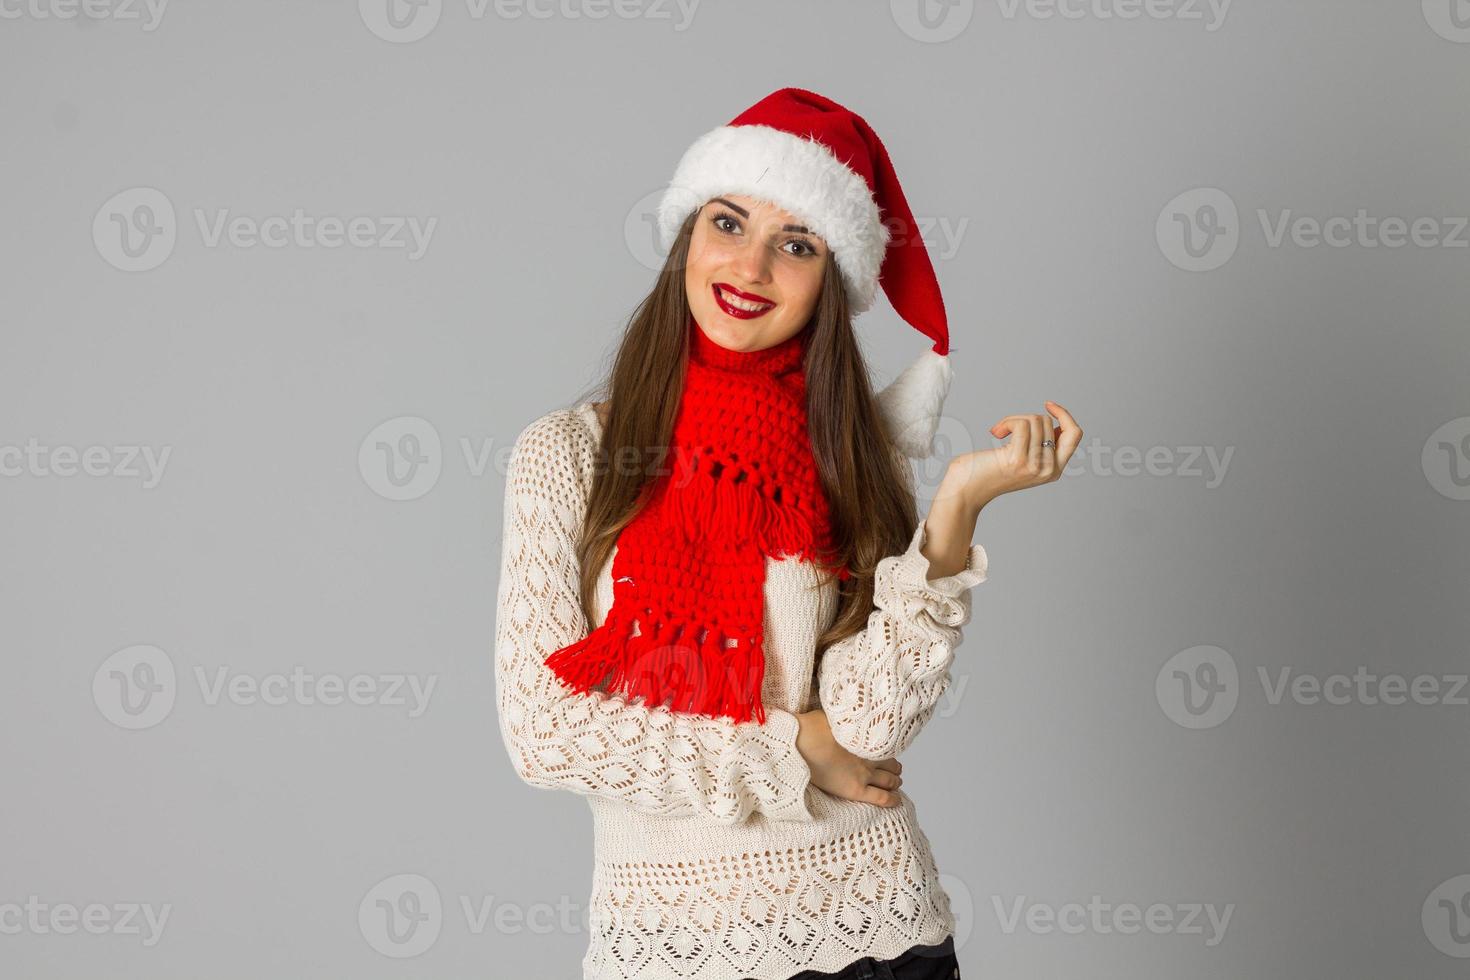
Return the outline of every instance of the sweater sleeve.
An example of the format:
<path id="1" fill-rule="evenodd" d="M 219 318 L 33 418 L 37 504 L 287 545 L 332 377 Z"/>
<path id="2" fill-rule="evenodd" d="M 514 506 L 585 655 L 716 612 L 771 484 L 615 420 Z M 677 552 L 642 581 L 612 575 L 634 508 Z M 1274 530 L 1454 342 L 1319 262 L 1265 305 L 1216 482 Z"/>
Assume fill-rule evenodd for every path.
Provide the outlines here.
<path id="1" fill-rule="evenodd" d="M 500 732 L 518 776 L 530 785 L 616 800 L 651 815 L 699 815 L 724 824 L 742 823 L 756 810 L 773 820 L 813 821 L 806 799 L 811 772 L 796 747 L 798 724 L 795 714 L 767 707 L 765 724 L 678 713 L 601 691 L 573 692 L 543 662 L 550 653 L 587 635 L 589 627 L 579 601 L 579 566 L 575 545 L 585 512 L 590 468 L 596 448 L 591 432 L 572 410 L 562 409 L 533 421 L 518 435 L 508 461 L 495 635 L 495 674 Z"/>
<path id="2" fill-rule="evenodd" d="M 896 757 L 913 742 L 951 681 L 949 672 L 963 627 L 971 617 L 971 588 L 986 580 L 988 559 L 982 545 L 971 545 L 965 568 L 952 575 L 929 580 L 929 562 L 922 552 L 928 530 L 921 519 L 905 552 L 882 559 L 875 570 L 875 607 L 864 629 L 829 646 L 821 655 L 818 671 L 818 694 L 836 741 L 854 754 L 872 760 Z"/>

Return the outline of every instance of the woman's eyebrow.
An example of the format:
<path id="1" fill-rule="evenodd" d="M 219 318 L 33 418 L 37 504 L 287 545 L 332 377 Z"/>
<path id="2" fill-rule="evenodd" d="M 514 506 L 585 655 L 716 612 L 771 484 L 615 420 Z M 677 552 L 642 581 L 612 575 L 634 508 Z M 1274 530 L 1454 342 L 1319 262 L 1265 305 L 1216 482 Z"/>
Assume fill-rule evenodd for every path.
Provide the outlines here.
<path id="1" fill-rule="evenodd" d="M 726 199 L 716 197 L 714 201 L 722 204 L 738 213 L 740 217 L 749 219 L 749 212 Z M 804 226 L 787 224 L 782 227 L 782 231 L 806 234 L 811 234 L 810 230 Z"/>

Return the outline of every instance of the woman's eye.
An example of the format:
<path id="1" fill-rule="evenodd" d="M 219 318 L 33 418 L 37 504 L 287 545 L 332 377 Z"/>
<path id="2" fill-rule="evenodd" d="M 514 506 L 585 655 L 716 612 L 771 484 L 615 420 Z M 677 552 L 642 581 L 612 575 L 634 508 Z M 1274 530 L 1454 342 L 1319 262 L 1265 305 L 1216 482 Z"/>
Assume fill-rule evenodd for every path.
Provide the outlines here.
<path id="1" fill-rule="evenodd" d="M 713 224 L 721 231 L 730 234 L 738 232 L 740 226 L 738 220 L 727 213 L 720 213 L 711 219 Z M 798 239 L 794 239 L 785 243 L 785 245 L 797 245 L 801 251 L 793 253 L 796 257 L 808 257 L 818 254 L 817 250 L 804 241 Z"/>

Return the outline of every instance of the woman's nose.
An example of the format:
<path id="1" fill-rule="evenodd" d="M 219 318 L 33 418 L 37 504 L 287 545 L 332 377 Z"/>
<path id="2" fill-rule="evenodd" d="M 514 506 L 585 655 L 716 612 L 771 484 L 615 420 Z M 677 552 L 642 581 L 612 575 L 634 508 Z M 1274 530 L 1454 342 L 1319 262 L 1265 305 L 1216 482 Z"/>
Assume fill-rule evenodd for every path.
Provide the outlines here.
<path id="1" fill-rule="evenodd" d="M 770 257 L 765 246 L 753 238 L 741 247 L 735 259 L 735 268 L 749 283 L 767 282 Z"/>

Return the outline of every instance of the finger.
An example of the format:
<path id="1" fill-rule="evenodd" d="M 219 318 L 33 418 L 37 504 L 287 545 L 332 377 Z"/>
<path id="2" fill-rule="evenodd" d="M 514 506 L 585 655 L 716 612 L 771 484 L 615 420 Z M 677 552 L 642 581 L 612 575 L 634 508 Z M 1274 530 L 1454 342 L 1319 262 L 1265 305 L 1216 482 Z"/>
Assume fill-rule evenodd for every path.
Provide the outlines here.
<path id="1" fill-rule="evenodd" d="M 901 774 L 902 770 L 902 764 L 895 758 L 891 758 L 877 761 L 873 764 L 878 768 L 885 769 L 892 772 Z"/>
<path id="2" fill-rule="evenodd" d="M 1041 415 L 1027 415 L 1027 422 L 1031 435 L 1027 459 L 1033 473 L 1043 473 L 1046 448 L 1041 445 L 1048 436 L 1049 425 L 1043 423 Z"/>
<path id="3" fill-rule="evenodd" d="M 999 438 L 1009 434 L 1025 424 L 1029 417 L 1025 412 L 1004 416 L 1001 420 L 991 427 L 989 431 Z"/>
<path id="4" fill-rule="evenodd" d="M 1023 461 L 1027 458 L 1031 437 L 1031 428 L 1025 415 L 1006 416 L 997 426 L 1005 428 L 1001 435 L 1010 434 L 1012 438 L 1009 443 L 1004 444 L 1010 449 L 1013 461 Z"/>
<path id="5" fill-rule="evenodd" d="M 1057 451 L 1058 437 L 1055 421 L 1050 413 L 1045 411 L 1040 415 L 1042 434 L 1042 476 L 1049 481 L 1054 477 L 1058 469 Z"/>
<path id="6" fill-rule="evenodd" d="M 894 807 L 899 805 L 901 801 L 897 793 L 870 785 L 864 788 L 857 798 L 860 802 L 866 802 L 885 807 Z"/>
<path id="7" fill-rule="evenodd" d="M 1073 431 L 1079 439 L 1083 431 L 1070 412 L 1057 402 L 1053 401 L 1046 401 L 1046 406 L 1060 421 L 1059 429 L 1064 433 Z"/>
<path id="8" fill-rule="evenodd" d="M 1083 432 L 1071 413 L 1058 403 L 1050 400 L 1047 404 L 1060 421 L 1057 431 L 1057 455 L 1059 467 L 1064 467 L 1080 443 Z"/>
<path id="9" fill-rule="evenodd" d="M 869 785 L 891 790 L 897 789 L 902 783 L 902 778 L 896 774 L 887 770 L 875 769 L 869 778 Z"/>

